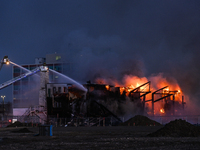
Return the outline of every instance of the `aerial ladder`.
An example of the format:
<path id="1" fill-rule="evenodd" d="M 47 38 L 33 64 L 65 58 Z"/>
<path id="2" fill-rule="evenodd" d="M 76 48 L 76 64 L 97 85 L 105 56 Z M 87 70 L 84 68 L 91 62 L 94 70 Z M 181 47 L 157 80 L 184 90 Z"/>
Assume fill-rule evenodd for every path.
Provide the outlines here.
<path id="1" fill-rule="evenodd" d="M 44 64 L 44 65 L 38 67 L 30 71 L 20 75 L 21 76 L 18 76 L 12 79 L 1 84 L 0 85 L 0 90 L 20 80 L 22 80 L 22 79 L 35 74 L 40 71 L 44 72 L 47 71 L 48 71 L 48 67 Z M 3 60 L 1 60 L 0 67 L 0 71 L 1 69 L 4 63 L 5 64 L 9 64 L 10 62 L 8 58 L 8 56 L 4 56 Z"/>
<path id="2" fill-rule="evenodd" d="M 44 68 L 44 66 L 41 66 L 39 67 L 38 67 L 34 69 L 29 72 L 22 74 L 21 75 L 10 80 L 1 84 L 0 85 L 0 90 L 18 81 L 22 79 L 32 75 L 40 71 L 43 71 L 48 68 Z"/>
<path id="3" fill-rule="evenodd" d="M 1 84 L 0 85 L 0 90 L 18 81 L 22 79 L 35 74 L 40 71 L 47 71 L 48 69 L 48 67 L 46 66 L 42 66 L 38 67 L 34 69 L 29 72 L 22 74 L 21 75 L 10 80 Z"/>

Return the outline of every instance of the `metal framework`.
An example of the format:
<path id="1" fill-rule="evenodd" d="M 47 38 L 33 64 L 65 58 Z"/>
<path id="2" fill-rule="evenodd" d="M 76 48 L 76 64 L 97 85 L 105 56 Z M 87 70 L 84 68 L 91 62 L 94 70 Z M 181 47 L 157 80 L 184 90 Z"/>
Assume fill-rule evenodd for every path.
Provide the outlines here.
<path id="1" fill-rule="evenodd" d="M 131 97 L 133 99 L 134 94 L 135 95 L 137 96 L 135 97 L 140 99 L 142 96 L 142 110 L 144 114 L 145 104 L 146 101 L 147 103 L 146 99 L 146 95 L 150 93 L 151 93 L 150 88 L 150 83 L 152 82 L 148 81 L 150 82 L 147 82 L 139 86 L 131 91 L 130 90 L 129 97 Z"/>

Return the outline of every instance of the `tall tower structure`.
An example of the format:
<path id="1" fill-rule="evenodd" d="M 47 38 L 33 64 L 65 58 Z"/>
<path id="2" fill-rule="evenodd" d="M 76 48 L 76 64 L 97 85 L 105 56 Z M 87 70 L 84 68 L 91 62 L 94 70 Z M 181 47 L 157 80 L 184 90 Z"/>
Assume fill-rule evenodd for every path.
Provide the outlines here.
<path id="1" fill-rule="evenodd" d="M 47 83 L 49 83 L 49 74 L 48 67 L 44 66 L 40 66 L 40 71 L 41 69 L 40 76 L 40 82 L 39 97 L 39 106 L 38 110 L 39 108 L 37 115 L 41 118 L 41 122 L 43 122 L 43 123 L 47 121 L 47 104 L 46 99 L 47 95 L 46 88 Z"/>
<path id="2" fill-rule="evenodd" d="M 40 72 L 40 83 L 39 98 L 39 106 L 46 108 L 46 92 L 47 94 L 46 90 L 46 86 L 48 82 L 49 84 L 49 71 L 48 70 L 44 70 Z"/>

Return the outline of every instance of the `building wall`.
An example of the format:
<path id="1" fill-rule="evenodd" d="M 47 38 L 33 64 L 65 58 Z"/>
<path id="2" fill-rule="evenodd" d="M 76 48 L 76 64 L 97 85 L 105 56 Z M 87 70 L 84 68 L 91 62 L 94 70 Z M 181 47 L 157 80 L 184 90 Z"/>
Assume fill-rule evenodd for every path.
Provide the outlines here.
<path id="1" fill-rule="evenodd" d="M 38 75 L 35 75 L 28 77 L 14 83 L 13 86 L 13 108 L 24 108 L 29 107 L 34 105 L 38 105 L 37 98 L 39 93 L 37 92 L 36 92 L 39 87 L 38 82 L 39 84 L 39 77 Z M 13 78 L 16 77 L 25 72 L 25 71 L 18 67 L 14 66 L 13 69 Z M 23 65 L 24 68 L 31 70 L 39 66 L 37 65 Z"/>
<path id="2" fill-rule="evenodd" d="M 57 94 L 62 93 L 68 93 L 68 89 L 69 85 L 65 83 L 66 84 L 58 84 L 50 83 L 48 84 L 47 85 L 47 97 L 52 97 L 55 95 L 53 94 L 59 93 Z"/>

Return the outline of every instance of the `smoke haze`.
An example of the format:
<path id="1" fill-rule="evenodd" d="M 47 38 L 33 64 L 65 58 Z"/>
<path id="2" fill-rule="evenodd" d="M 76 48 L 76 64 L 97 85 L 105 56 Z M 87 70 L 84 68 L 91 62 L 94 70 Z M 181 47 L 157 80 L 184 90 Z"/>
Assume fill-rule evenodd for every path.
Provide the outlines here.
<path id="1" fill-rule="evenodd" d="M 190 99 L 200 105 L 198 98 L 200 95 L 200 75 L 199 58 L 200 54 L 199 50 L 200 46 L 200 2 L 195 0 L 170 0 L 166 1 L 162 0 L 143 0 L 139 1 L 135 0 L 95 0 L 84 0 L 80 1 L 76 0 L 61 0 L 57 1 L 49 0 L 39 0 L 31 1 L 27 0 L 13 1 L 2 0 L 0 3 L 0 25 L 1 29 L 0 38 L 0 51 L 1 57 L 8 55 L 11 60 L 18 64 L 32 64 L 35 57 L 43 57 L 47 54 L 56 52 L 63 53 L 67 56 L 66 62 L 74 62 L 74 67 L 70 77 L 84 83 L 88 80 L 95 81 L 95 79 L 102 77 L 111 81 L 115 80 L 122 82 L 125 75 L 129 75 L 148 78 L 155 75 L 162 73 L 167 80 L 173 80 L 178 83 L 185 94 L 189 95 Z M 5 69 L 0 72 L 1 76 L 0 83 L 9 80 L 13 74 Z M 1 95 L 6 91 L 0 91 Z M 10 76 L 6 76 L 7 72 Z"/>

